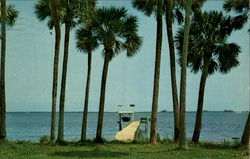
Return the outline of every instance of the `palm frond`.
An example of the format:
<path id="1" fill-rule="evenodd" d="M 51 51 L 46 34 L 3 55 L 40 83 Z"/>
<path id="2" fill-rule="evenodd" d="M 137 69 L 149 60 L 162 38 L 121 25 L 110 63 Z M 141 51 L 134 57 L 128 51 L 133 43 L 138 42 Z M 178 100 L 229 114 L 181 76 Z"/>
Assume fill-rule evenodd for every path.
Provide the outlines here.
<path id="1" fill-rule="evenodd" d="M 53 20 L 52 18 L 49 18 L 47 24 L 47 25 L 50 30 L 53 29 L 54 25 Z"/>
<path id="2" fill-rule="evenodd" d="M 249 11 L 249 0 L 228 0 L 224 3 L 223 8 L 228 12 L 230 12 L 232 10 L 238 13 L 243 13 L 247 12 L 248 9 Z"/>
<path id="3" fill-rule="evenodd" d="M 213 74 L 217 71 L 219 66 L 218 66 L 217 62 L 212 59 L 210 59 L 210 61 L 208 71 L 208 75 L 212 75 Z"/>
<path id="4" fill-rule="evenodd" d="M 98 48 L 97 36 L 96 38 L 93 34 L 93 33 L 90 28 L 80 27 L 80 28 L 76 30 L 76 40 L 77 40 L 76 44 L 76 48 L 80 51 L 87 53 L 91 52 Z"/>
<path id="5" fill-rule="evenodd" d="M 164 2 L 164 0 L 133 0 L 132 2 L 132 6 L 140 11 L 141 11 L 147 16 L 151 16 L 153 13 L 156 17 L 157 14 L 163 15 L 165 11 L 165 8 L 163 4 Z"/>
<path id="6" fill-rule="evenodd" d="M 234 29 L 234 30 L 238 30 L 242 28 L 247 21 L 248 20 L 248 16 L 247 13 L 244 13 L 244 14 L 236 16 L 233 18 L 232 25 Z"/>
<path id="7" fill-rule="evenodd" d="M 9 27 L 13 27 L 13 26 L 16 22 L 17 19 L 19 15 L 19 12 L 15 9 L 14 5 L 11 5 L 11 4 L 7 6 L 6 10 L 7 16 L 6 23 Z M 0 22 L 2 19 L 1 13 L 0 12 Z"/>
<path id="8" fill-rule="evenodd" d="M 172 20 L 176 19 L 179 25 L 181 25 L 184 21 L 184 16 L 180 8 L 181 7 L 177 7 L 174 9 L 174 13 L 173 14 L 175 18 Z"/>
<path id="9" fill-rule="evenodd" d="M 152 13 L 156 13 L 157 11 L 157 0 L 133 0 L 132 2 L 132 6 L 137 9 L 141 11 L 143 11 L 143 12 L 146 16 L 150 16 Z"/>
<path id="10" fill-rule="evenodd" d="M 42 21 L 44 21 L 46 19 L 51 16 L 51 7 L 50 0 L 39 0 L 35 5 L 35 12 L 34 12 L 38 19 Z"/>
<path id="11" fill-rule="evenodd" d="M 240 52 L 241 52 L 240 48 L 241 47 L 234 43 L 228 43 L 230 44 L 225 44 L 221 46 L 220 51 L 218 54 L 219 68 L 220 72 L 224 73 L 228 73 L 232 68 L 238 66 L 239 64 L 239 62 L 237 58 Z"/>

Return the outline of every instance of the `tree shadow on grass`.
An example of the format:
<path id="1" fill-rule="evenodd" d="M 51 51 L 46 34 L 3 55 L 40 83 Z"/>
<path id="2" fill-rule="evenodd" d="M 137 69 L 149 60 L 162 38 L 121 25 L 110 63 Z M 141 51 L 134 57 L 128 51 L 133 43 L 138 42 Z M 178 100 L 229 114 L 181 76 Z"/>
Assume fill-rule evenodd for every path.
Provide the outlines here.
<path id="1" fill-rule="evenodd" d="M 67 157 L 71 158 L 73 157 L 88 158 L 96 158 L 103 157 L 101 158 L 105 157 L 109 158 L 116 157 L 120 157 L 128 155 L 128 153 L 124 152 L 116 152 L 110 151 L 104 150 L 106 151 L 99 150 L 95 150 L 93 151 L 77 151 L 61 152 L 57 152 L 50 155 L 55 156 Z"/>
<path id="2" fill-rule="evenodd" d="M 202 148 L 211 149 L 237 149 L 237 145 L 230 143 L 201 143 L 198 145 Z"/>

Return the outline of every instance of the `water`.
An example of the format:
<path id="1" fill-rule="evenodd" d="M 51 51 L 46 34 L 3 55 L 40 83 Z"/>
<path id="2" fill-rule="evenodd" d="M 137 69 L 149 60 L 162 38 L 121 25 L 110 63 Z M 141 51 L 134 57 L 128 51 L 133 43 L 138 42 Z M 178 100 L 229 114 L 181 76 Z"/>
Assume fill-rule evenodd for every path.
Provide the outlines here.
<path id="1" fill-rule="evenodd" d="M 204 112 L 203 119 L 203 125 L 200 140 L 205 141 L 221 142 L 225 140 L 232 140 L 232 137 L 241 137 L 245 124 L 247 117 L 247 113 L 245 112 L 240 113 L 224 112 Z M 50 134 L 50 113 L 7 113 L 7 130 L 8 138 L 12 140 L 26 140 L 39 141 L 41 136 Z M 65 113 L 65 139 L 70 140 L 79 140 L 80 138 L 82 118 L 82 113 Z M 166 137 L 173 138 L 173 113 L 166 112 L 158 113 L 158 131 L 161 137 Z M 114 139 L 114 137 L 119 128 L 117 123 L 118 119 L 118 113 L 104 113 L 104 121 L 103 136 L 108 139 Z M 98 113 L 89 113 L 88 119 L 87 136 L 89 138 L 93 138 L 95 137 L 97 122 L 97 117 Z M 189 112 L 186 114 L 187 120 L 186 124 L 187 130 L 187 137 L 191 139 L 193 131 L 195 118 L 195 112 Z M 135 118 L 140 120 L 140 117 L 150 117 L 150 113 L 136 113 Z M 141 127 L 144 128 L 144 125 Z"/>

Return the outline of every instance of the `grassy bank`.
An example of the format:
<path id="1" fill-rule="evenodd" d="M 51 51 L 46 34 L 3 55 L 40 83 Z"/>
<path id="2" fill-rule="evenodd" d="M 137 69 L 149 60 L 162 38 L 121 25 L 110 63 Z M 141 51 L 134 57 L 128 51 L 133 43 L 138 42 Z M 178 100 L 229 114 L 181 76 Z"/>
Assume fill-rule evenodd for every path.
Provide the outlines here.
<path id="1" fill-rule="evenodd" d="M 0 144 L 0 159 L 66 159 L 77 159 L 82 158 L 103 159 L 101 158 L 112 159 L 160 159 L 202 159 L 246 159 L 250 156 L 246 156 L 247 149 L 235 149 L 232 144 L 222 144 L 204 143 L 197 145 L 189 144 L 189 149 L 184 151 L 185 150 L 177 150 L 177 145 L 172 143 L 161 143 L 156 145 L 152 145 L 145 143 L 135 143 L 127 144 L 112 142 L 107 143 L 103 144 L 84 143 L 68 143 L 65 145 L 57 146 L 59 145 L 42 145 L 37 143 L 23 142 L 7 142 L 9 143 Z"/>

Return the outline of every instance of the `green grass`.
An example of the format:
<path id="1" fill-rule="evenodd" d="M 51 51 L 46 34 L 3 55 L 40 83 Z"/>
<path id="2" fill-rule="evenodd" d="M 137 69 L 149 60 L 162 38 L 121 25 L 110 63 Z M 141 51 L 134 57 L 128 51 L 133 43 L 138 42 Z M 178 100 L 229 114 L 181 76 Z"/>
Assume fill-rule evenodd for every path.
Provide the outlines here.
<path id="1" fill-rule="evenodd" d="M 25 142 L 21 141 L 15 142 L 8 142 L 0 144 L 0 159 L 77 159 L 81 158 L 102 159 L 102 158 L 109 159 L 190 159 L 247 159 L 247 156 L 243 155 L 248 151 L 245 149 L 235 149 L 232 144 L 228 144 L 202 143 L 198 145 L 189 144 L 188 150 L 177 150 L 178 145 L 175 144 L 168 140 L 163 141 L 159 144 L 155 145 L 151 145 L 144 142 L 137 142 L 128 144 L 115 142 L 110 142 L 103 144 L 95 144 L 91 142 L 84 143 L 74 142 L 68 143 L 62 146 L 54 145 L 42 145 L 37 143 Z"/>

